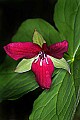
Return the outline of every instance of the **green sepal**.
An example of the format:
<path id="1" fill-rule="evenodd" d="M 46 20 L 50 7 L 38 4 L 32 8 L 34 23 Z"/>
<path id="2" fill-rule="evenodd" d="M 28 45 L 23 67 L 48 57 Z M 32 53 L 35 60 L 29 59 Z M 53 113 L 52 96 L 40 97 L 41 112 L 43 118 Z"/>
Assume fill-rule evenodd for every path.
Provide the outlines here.
<path id="1" fill-rule="evenodd" d="M 36 28 L 33 35 L 33 43 L 35 43 L 39 45 L 41 48 L 44 42 L 45 44 L 46 42 L 43 38 L 41 34 L 37 32 Z"/>
<path id="2" fill-rule="evenodd" d="M 54 67 L 59 68 L 61 68 L 67 70 L 70 74 L 70 70 L 69 65 L 65 59 L 64 58 L 58 59 L 57 59 L 53 57 L 51 57 L 51 59 L 54 65 Z"/>
<path id="3" fill-rule="evenodd" d="M 26 72 L 30 70 L 31 70 L 31 66 L 33 61 L 34 61 L 34 58 L 30 59 L 24 59 L 20 62 L 19 63 L 16 68 L 15 71 L 15 72 L 20 73 Z"/>

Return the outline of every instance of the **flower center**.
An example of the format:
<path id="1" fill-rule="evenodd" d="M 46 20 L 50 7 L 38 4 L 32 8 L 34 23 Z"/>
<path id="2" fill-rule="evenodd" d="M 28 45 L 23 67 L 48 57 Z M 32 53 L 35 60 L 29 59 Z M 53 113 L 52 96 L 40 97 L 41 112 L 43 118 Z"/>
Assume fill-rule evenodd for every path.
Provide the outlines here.
<path id="1" fill-rule="evenodd" d="M 47 65 L 48 63 L 48 58 L 46 53 L 43 52 L 45 51 L 40 51 L 35 61 L 35 64 L 38 60 L 39 58 L 40 60 L 40 66 L 44 65 L 41 63 L 46 62 Z"/>
<path id="2" fill-rule="evenodd" d="M 39 54 L 39 58 L 43 60 L 48 56 L 43 52 L 45 51 L 40 51 Z"/>

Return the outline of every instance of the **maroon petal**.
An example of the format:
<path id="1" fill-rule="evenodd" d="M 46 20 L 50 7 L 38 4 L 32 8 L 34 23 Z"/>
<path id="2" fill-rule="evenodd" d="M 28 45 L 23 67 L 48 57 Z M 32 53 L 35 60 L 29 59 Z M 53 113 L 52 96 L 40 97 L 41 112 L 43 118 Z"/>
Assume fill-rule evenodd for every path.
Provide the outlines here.
<path id="1" fill-rule="evenodd" d="M 45 53 L 50 55 L 50 50 L 49 45 L 48 47 L 46 43 L 44 43 L 42 47 L 42 49 Z"/>
<path id="2" fill-rule="evenodd" d="M 37 44 L 30 42 L 14 42 L 16 43 L 11 43 L 5 46 L 4 45 L 4 49 L 9 56 L 14 59 L 17 60 L 21 58 L 31 58 L 37 55 L 41 49 Z"/>
<path id="3" fill-rule="evenodd" d="M 49 89 L 51 85 L 52 81 L 51 80 L 52 74 L 54 70 L 54 66 L 50 58 L 48 57 L 44 59 L 37 58 L 39 59 L 37 60 L 35 60 L 32 64 L 32 71 L 34 72 L 36 79 L 37 82 L 42 89 Z"/>
<path id="4" fill-rule="evenodd" d="M 68 51 L 68 43 L 65 39 L 64 41 L 53 44 L 50 46 L 49 47 L 50 51 L 50 55 L 56 58 L 61 59 L 63 57 L 64 53 Z"/>

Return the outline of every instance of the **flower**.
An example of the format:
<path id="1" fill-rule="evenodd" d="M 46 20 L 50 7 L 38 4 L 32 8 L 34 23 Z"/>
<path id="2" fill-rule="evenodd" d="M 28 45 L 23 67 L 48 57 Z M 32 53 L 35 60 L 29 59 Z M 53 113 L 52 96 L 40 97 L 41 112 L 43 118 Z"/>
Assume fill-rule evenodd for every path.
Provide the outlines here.
<path id="1" fill-rule="evenodd" d="M 48 47 L 46 43 L 43 43 L 42 48 L 37 44 L 36 43 L 28 42 L 17 42 L 9 43 L 8 45 L 4 46 L 4 49 L 9 56 L 15 60 L 17 60 L 21 58 L 25 58 L 27 59 L 34 58 L 34 60 L 32 62 L 31 69 L 35 75 L 36 79 L 37 82 L 42 89 L 49 89 L 51 85 L 52 81 L 51 78 L 54 71 L 54 64 L 51 59 L 51 56 L 55 58 L 60 59 L 63 57 L 64 53 L 68 51 L 68 43 L 65 39 L 64 41 L 53 44 L 49 46 Z"/>

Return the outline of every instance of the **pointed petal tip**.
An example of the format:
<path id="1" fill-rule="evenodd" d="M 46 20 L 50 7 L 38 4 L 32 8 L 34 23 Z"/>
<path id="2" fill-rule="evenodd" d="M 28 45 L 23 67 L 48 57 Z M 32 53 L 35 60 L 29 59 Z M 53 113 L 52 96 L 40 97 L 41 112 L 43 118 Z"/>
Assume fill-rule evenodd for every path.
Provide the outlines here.
<path id="1" fill-rule="evenodd" d="M 40 86 L 44 91 L 45 89 L 48 90 L 52 87 L 51 86 L 49 87 L 50 86 L 46 87 Z"/>
<path id="2" fill-rule="evenodd" d="M 45 59 L 42 60 L 39 58 L 36 63 L 35 60 L 32 64 L 32 70 L 35 75 L 36 79 L 37 82 L 42 89 L 50 89 L 52 81 L 51 79 L 52 75 L 52 74 L 54 71 L 54 66 L 50 58 L 47 58 L 47 60 Z M 41 64 L 39 63 L 42 62 Z"/>
<path id="3" fill-rule="evenodd" d="M 67 40 L 63 40 L 63 41 L 53 44 L 49 46 L 50 50 L 50 55 L 58 59 L 61 59 L 63 57 L 64 53 L 68 51 L 68 41 Z"/>
<path id="4" fill-rule="evenodd" d="M 10 49 L 9 44 L 3 47 L 7 55 L 17 61 L 19 59 L 17 57 L 11 54 L 11 50 Z M 10 44 L 11 44 L 11 43 L 10 42 Z"/>
<path id="5" fill-rule="evenodd" d="M 9 45 L 4 46 L 4 49 L 7 54 L 12 58 L 15 60 L 17 60 L 21 58 L 32 58 L 36 56 L 39 52 L 41 49 L 42 48 L 38 45 L 34 43 L 30 42 L 16 42 L 12 43 L 7 44 Z"/>

